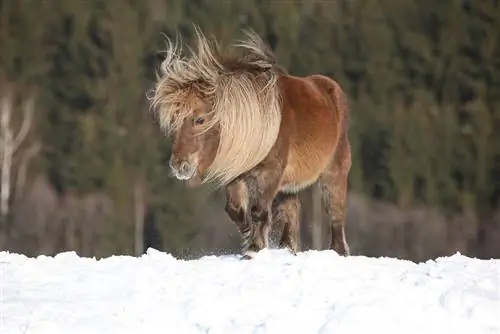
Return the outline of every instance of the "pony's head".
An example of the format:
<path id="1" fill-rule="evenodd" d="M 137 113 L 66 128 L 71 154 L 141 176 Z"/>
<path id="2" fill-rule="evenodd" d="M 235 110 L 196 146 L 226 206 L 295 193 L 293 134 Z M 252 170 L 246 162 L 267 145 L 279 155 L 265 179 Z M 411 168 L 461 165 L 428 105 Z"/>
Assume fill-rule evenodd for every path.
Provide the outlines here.
<path id="1" fill-rule="evenodd" d="M 220 138 L 220 132 L 219 127 L 215 122 L 214 116 L 211 111 L 212 105 L 208 99 L 198 95 L 196 90 L 186 93 L 180 101 L 172 107 L 178 109 L 174 114 L 171 123 L 170 131 L 172 139 L 172 152 L 169 163 L 171 170 L 175 177 L 181 180 L 188 180 L 196 183 L 200 182 L 203 175 L 207 169 L 213 162 L 215 158 Z M 178 124 L 174 124 L 177 120 Z"/>
<path id="2" fill-rule="evenodd" d="M 223 55 L 216 43 L 205 38 L 199 30 L 195 28 L 198 48 L 185 57 L 178 43 L 173 44 L 168 38 L 166 56 L 160 67 L 160 72 L 151 99 L 158 122 L 172 140 L 172 154 L 170 160 L 170 167 L 174 175 L 179 179 L 203 182 L 215 181 L 221 186 L 257 165 L 269 153 L 277 138 L 281 120 L 281 107 L 277 82 L 279 71 L 275 66 L 273 55 L 256 34 L 249 32 L 246 40 L 234 45 L 245 51 L 244 56 Z"/>

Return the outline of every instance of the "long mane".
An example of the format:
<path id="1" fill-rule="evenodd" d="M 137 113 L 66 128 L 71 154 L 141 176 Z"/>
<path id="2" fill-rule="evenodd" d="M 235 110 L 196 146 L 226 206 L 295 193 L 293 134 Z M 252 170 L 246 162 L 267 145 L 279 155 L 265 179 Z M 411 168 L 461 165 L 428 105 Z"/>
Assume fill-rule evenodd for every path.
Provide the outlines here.
<path id="1" fill-rule="evenodd" d="M 241 40 L 232 45 L 233 49 L 243 51 L 243 55 L 223 54 L 215 41 L 208 40 L 195 26 L 197 50 L 190 49 L 189 57 L 184 56 L 178 38 L 174 44 L 167 38 L 166 58 L 161 63 L 159 75 L 151 97 L 152 107 L 156 109 L 156 115 L 161 127 L 169 133 L 178 131 L 185 117 L 190 115 L 195 96 L 211 102 L 212 120 L 206 125 L 205 130 L 218 126 L 220 135 L 218 149 L 214 160 L 203 176 L 202 182 L 214 181 L 221 186 L 226 184 L 239 175 L 253 168 L 266 157 L 277 139 L 281 121 L 281 99 L 277 83 L 280 70 L 276 64 L 273 54 L 256 33 L 247 30 L 245 40 Z"/>

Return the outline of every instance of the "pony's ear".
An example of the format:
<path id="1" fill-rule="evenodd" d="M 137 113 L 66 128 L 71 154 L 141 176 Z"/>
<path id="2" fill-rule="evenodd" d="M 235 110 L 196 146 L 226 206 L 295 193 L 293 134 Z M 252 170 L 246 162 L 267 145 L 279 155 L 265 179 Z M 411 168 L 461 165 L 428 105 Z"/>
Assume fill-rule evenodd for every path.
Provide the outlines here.
<path id="1" fill-rule="evenodd" d="M 268 62 L 260 59 L 256 59 L 258 60 L 251 61 L 250 65 L 251 65 L 256 68 L 261 70 L 262 71 L 267 71 L 273 68 L 273 64 L 271 64 Z"/>
<path id="2" fill-rule="evenodd" d="M 166 55 L 165 54 L 160 52 L 157 52 L 152 55 L 153 60 L 156 64 L 160 64 L 166 59 Z"/>
<path id="3" fill-rule="evenodd" d="M 254 56 L 247 56 L 245 60 L 244 61 L 246 64 L 246 66 L 256 72 L 260 72 L 261 73 L 266 72 L 272 69 L 273 69 L 274 64 L 270 63 L 267 61 Z"/>

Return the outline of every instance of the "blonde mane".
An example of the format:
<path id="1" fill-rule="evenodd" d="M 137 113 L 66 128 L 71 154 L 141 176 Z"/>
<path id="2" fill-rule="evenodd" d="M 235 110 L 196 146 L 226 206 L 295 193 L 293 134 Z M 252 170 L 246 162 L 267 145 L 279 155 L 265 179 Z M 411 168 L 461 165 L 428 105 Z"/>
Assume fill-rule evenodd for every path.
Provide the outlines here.
<path id="1" fill-rule="evenodd" d="M 167 38 L 166 57 L 161 64 L 158 78 L 151 98 L 160 126 L 170 134 L 179 130 L 183 120 L 193 112 L 192 104 L 195 96 L 211 103 L 211 121 L 206 125 L 205 131 L 217 125 L 220 131 L 219 146 L 214 160 L 203 176 L 203 182 L 214 181 L 222 187 L 239 175 L 253 168 L 267 156 L 277 139 L 281 121 L 281 100 L 277 83 L 279 72 L 271 52 L 256 33 L 246 32 L 247 39 L 232 45 L 246 52 L 242 57 L 231 55 L 222 55 L 220 48 L 214 41 L 210 41 L 195 27 L 197 42 L 197 51 L 190 50 L 190 57 L 182 56 L 182 49 L 177 38 L 175 45 Z"/>

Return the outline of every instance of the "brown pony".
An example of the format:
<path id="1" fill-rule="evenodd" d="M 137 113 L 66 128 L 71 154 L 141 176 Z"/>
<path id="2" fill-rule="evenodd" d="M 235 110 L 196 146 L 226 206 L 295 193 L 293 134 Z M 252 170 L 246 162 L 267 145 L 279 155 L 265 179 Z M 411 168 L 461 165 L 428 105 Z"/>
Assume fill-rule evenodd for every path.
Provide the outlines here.
<path id="1" fill-rule="evenodd" d="M 208 40 L 196 27 L 197 49 L 184 56 L 178 42 L 174 44 L 167 38 L 167 52 L 150 99 L 159 125 L 172 138 L 173 144 L 170 166 L 172 172 L 179 180 L 186 180 L 192 186 L 208 182 L 226 190 L 227 202 L 225 210 L 241 233 L 243 258 L 250 258 L 258 251 L 269 246 L 269 234 L 272 223 L 276 224 L 281 234 L 279 247 L 287 247 L 294 253 L 299 250 L 299 192 L 316 182 L 320 183 L 324 206 L 328 215 L 331 228 L 330 248 L 342 255 L 349 255 L 349 248 L 345 238 L 346 198 L 348 174 L 351 166 L 351 151 L 348 136 L 348 122 L 349 112 L 346 98 L 340 86 L 330 78 L 320 75 L 298 77 L 290 75 L 278 66 L 272 53 L 255 32 L 246 32 L 247 39 L 233 45 L 234 49 L 242 51 L 241 55 L 224 53 L 215 41 Z"/>

